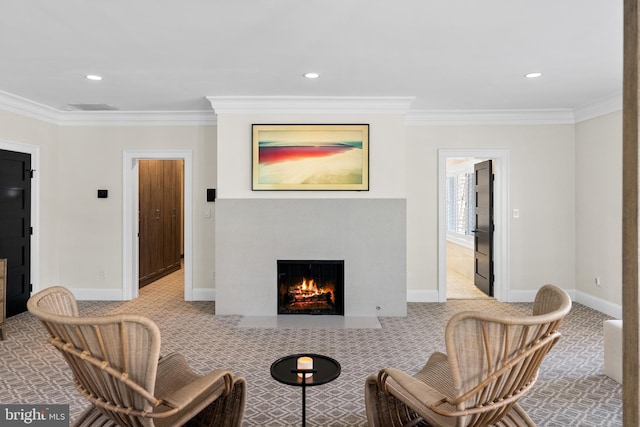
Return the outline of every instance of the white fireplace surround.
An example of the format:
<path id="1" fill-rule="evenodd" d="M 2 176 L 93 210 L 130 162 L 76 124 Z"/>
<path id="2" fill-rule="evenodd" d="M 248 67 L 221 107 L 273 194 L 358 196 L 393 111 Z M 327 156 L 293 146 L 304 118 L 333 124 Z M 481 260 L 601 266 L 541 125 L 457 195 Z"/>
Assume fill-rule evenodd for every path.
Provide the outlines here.
<path id="1" fill-rule="evenodd" d="M 344 259 L 344 279 L 345 317 L 406 316 L 406 199 L 217 199 L 216 204 L 216 264 L 215 268 L 216 294 L 216 315 L 277 316 L 277 259 Z"/>

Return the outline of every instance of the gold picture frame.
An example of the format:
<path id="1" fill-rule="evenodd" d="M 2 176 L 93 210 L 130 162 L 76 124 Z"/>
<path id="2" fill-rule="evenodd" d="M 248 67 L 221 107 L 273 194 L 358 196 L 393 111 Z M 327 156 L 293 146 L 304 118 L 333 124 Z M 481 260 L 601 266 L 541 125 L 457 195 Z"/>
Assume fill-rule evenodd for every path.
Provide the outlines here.
<path id="1" fill-rule="evenodd" d="M 252 124 L 252 145 L 253 151 L 252 190 L 332 190 L 369 191 L 369 124 Z"/>

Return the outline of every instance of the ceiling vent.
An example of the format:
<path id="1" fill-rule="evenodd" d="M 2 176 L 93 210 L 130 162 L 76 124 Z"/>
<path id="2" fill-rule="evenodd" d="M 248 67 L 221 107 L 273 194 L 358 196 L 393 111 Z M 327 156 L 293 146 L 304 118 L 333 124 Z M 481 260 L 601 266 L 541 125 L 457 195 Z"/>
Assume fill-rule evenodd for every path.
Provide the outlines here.
<path id="1" fill-rule="evenodd" d="M 62 109 L 69 111 L 99 111 L 118 110 L 118 108 L 107 104 L 69 104 Z"/>

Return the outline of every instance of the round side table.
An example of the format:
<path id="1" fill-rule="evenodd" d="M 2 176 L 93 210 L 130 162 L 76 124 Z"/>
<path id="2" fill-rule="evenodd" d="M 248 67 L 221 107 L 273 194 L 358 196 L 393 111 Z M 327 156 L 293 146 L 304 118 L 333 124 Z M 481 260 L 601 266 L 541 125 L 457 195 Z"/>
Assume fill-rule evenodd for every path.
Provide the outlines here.
<path id="1" fill-rule="evenodd" d="M 302 387 L 302 426 L 305 427 L 306 423 L 306 387 L 325 384 L 334 380 L 341 374 L 341 366 L 337 361 L 327 356 L 316 354 L 295 354 L 280 358 L 271 364 L 271 374 L 274 379 L 284 384 Z M 313 369 L 309 370 L 301 369 L 297 369 L 297 359 L 304 356 L 313 358 Z M 306 377 L 305 373 L 312 373 L 311 377 Z M 297 373 L 302 373 L 301 377 Z"/>

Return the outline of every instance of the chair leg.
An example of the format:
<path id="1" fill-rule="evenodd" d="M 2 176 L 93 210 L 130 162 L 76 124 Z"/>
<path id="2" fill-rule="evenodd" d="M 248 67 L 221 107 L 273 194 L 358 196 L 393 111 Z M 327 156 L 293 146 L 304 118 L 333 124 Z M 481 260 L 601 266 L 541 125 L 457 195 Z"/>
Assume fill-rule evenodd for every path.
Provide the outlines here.
<path id="1" fill-rule="evenodd" d="M 404 427 L 431 426 L 422 417 L 393 396 L 380 390 L 377 383 L 377 376 L 373 375 L 367 379 L 365 387 L 365 402 L 367 418 L 369 427 Z"/>
<path id="2" fill-rule="evenodd" d="M 242 378 L 236 379 L 230 393 L 226 396 L 221 396 L 204 409 L 185 425 L 192 427 L 241 427 L 243 419 L 246 399 L 246 381 Z"/>

